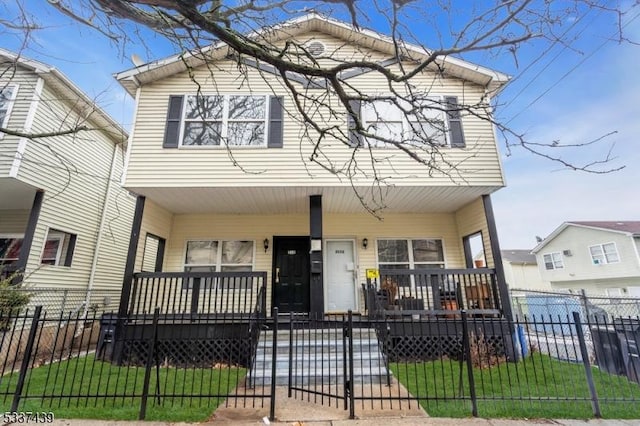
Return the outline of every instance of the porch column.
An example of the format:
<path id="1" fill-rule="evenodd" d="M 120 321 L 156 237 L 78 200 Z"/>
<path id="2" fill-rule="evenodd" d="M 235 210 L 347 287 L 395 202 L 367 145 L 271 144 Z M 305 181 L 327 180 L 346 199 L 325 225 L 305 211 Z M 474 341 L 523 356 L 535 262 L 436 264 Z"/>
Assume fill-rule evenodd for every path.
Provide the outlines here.
<path id="1" fill-rule="evenodd" d="M 487 194 L 482 196 L 486 220 L 488 229 L 490 245 L 492 251 L 494 267 L 496 272 L 496 276 L 498 283 L 498 289 L 502 303 L 502 310 L 504 315 L 510 322 L 513 321 L 513 315 L 510 297 L 506 281 L 502 260 L 497 231 L 490 195 Z"/>
<path id="2" fill-rule="evenodd" d="M 310 198 L 310 229 L 311 247 L 310 260 L 311 264 L 310 271 L 310 315 L 320 316 L 324 313 L 323 282 L 323 277 L 322 273 L 323 269 L 322 236 L 322 195 L 312 195 Z"/>
<path id="3" fill-rule="evenodd" d="M 12 285 L 18 285 L 22 283 L 24 277 L 23 275 L 26 270 L 29 256 L 31 252 L 32 245 L 43 201 L 44 194 L 44 190 L 38 190 L 35 194 L 26 229 L 24 235 L 20 251 L 18 260 L 16 264 L 16 270 L 17 274 L 12 281 Z"/>
<path id="4" fill-rule="evenodd" d="M 136 201 L 136 206 L 132 226 L 128 251 L 123 279 L 123 283 L 121 296 L 118 314 L 120 318 L 124 317 L 127 313 L 134 272 L 136 256 L 139 240 L 145 201 L 145 197 L 138 195 Z"/>

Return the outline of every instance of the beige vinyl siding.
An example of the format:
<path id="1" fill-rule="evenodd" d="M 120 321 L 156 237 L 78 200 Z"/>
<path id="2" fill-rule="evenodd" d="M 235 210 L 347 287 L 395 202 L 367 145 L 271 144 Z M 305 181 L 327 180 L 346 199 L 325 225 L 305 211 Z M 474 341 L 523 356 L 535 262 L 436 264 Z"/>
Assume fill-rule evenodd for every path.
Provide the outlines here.
<path id="1" fill-rule="evenodd" d="M 309 236 L 309 215 L 189 215 L 174 215 L 171 237 L 167 243 L 165 261 L 165 271 L 182 271 L 184 267 L 186 244 L 188 240 L 247 240 L 254 241 L 255 252 L 254 271 L 268 271 L 268 307 L 271 303 L 271 279 L 273 236 Z M 324 239 L 337 238 L 356 239 L 356 259 L 359 268 L 358 283 L 365 282 L 365 270 L 371 268 L 377 268 L 376 243 L 376 238 L 435 238 L 443 240 L 447 267 L 463 267 L 461 241 L 454 214 L 403 214 L 387 215 L 382 223 L 368 214 L 325 214 L 323 218 Z M 270 242 L 270 249 L 265 253 L 262 242 L 266 237 Z M 362 238 L 369 239 L 369 247 L 365 250 L 362 246 Z"/>
<path id="2" fill-rule="evenodd" d="M 121 187 L 120 183 L 124 165 L 124 151 L 122 145 L 117 145 L 116 150 L 115 166 L 106 206 L 107 210 L 99 250 L 99 255 L 94 278 L 94 289 L 102 288 L 117 289 L 121 288 L 128 250 L 132 222 L 135 206 L 135 198 L 127 191 Z"/>
<path id="3" fill-rule="evenodd" d="M 24 235 L 28 221 L 30 210 L 0 210 L 0 234 L 19 234 Z"/>
<path id="4" fill-rule="evenodd" d="M 168 240 L 172 229 L 173 218 L 173 214 L 155 203 L 148 198 L 145 203 L 138 246 L 136 254 L 135 271 L 141 271 L 145 246 L 146 235 L 149 233 Z M 165 261 L 163 269 L 168 272 L 167 261 Z M 165 259 L 167 254 L 165 251 Z"/>
<path id="5" fill-rule="evenodd" d="M 510 289 L 523 289 L 547 291 L 551 291 L 552 288 L 549 282 L 543 282 L 537 265 L 533 264 L 511 263 L 503 260 L 503 264 L 506 282 Z"/>
<path id="6" fill-rule="evenodd" d="M 28 286 L 59 287 L 70 289 L 87 289 L 104 200 L 110 174 L 114 143 L 102 131 L 90 131 L 69 135 L 33 140 L 28 143 L 18 174 L 18 179 L 45 190 L 43 203 L 27 268 L 29 277 L 25 282 Z M 36 113 L 33 128 L 34 132 L 65 129 L 78 123 L 79 119 L 65 99 L 45 85 Z M 41 265 L 40 260 L 44 242 L 48 229 L 54 229 L 78 235 L 71 267 L 46 265 Z"/>
<path id="7" fill-rule="evenodd" d="M 304 137 L 299 120 L 286 114 L 284 120 L 284 147 L 280 149 L 254 148 L 234 148 L 232 157 L 225 149 L 189 147 L 174 149 L 162 149 L 169 95 L 194 94 L 198 88 L 186 72 L 141 88 L 139 104 L 137 108 L 133 141 L 125 186 L 134 188 L 159 187 L 315 186 L 350 186 L 349 180 L 338 180 L 335 176 L 308 160 L 312 152 L 313 140 Z M 397 185 L 411 186 L 468 184 L 472 185 L 503 186 L 503 181 L 491 124 L 475 117 L 464 116 L 463 125 L 468 149 L 442 148 L 445 157 L 458 167 L 449 174 L 436 172 L 430 178 L 425 167 L 397 150 L 375 149 L 374 156 L 388 159 L 377 164 L 378 172 Z M 194 79 L 201 84 L 203 93 L 228 93 L 279 94 L 285 96 L 285 109 L 293 114 L 293 102 L 275 76 L 249 69 L 247 81 L 238 77 L 237 64 L 232 61 L 221 61 L 208 67 L 203 66 L 193 71 Z M 483 87 L 448 78 L 442 78 L 426 71 L 418 78 L 427 87 L 432 87 L 433 94 L 458 96 L 460 102 L 471 104 L 478 102 L 483 94 Z M 330 156 L 337 168 L 346 167 L 351 157 L 351 149 L 329 137 L 322 145 L 323 152 Z M 349 80 L 365 93 L 374 93 L 386 86 L 386 80 L 372 72 Z M 357 156 L 359 166 L 371 173 L 368 150 L 360 150 Z M 346 56 L 350 55 L 343 42 L 323 36 L 331 49 L 339 45 Z M 328 124 L 337 124 L 346 129 L 346 113 L 327 120 Z M 371 180 L 363 175 L 357 178 L 357 184 L 367 185 Z M 383 60 L 387 57 L 372 53 Z"/>
<path id="8" fill-rule="evenodd" d="M 635 277 L 636 283 L 640 276 L 640 266 L 634 245 L 633 238 L 625 234 L 569 225 L 552 240 L 547 243 L 536 255 L 542 278 L 558 285 L 563 282 L 590 280 L 596 282 L 601 282 L 605 280 L 617 280 L 629 277 Z M 615 243 L 620 261 L 616 263 L 594 265 L 588 247 L 598 244 L 606 244 L 611 242 Z M 563 255 L 564 269 L 546 270 L 543 255 L 554 252 L 561 252 L 569 249 L 571 256 Z"/>
<path id="9" fill-rule="evenodd" d="M 481 197 L 461 208 L 455 213 L 457 225 L 457 229 L 461 240 L 461 250 L 463 251 L 462 242 L 463 237 L 479 232 L 482 232 L 484 252 L 488 267 L 492 268 L 495 266 L 491 246 L 490 239 L 482 197 Z M 464 267 L 464 251 L 461 256 L 463 260 L 461 267 Z"/>
<path id="10" fill-rule="evenodd" d="M 7 127 L 16 130 L 23 130 L 24 126 L 32 100 L 38 78 L 36 74 L 19 66 L 14 68 L 14 64 L 8 64 L 4 63 L 0 65 L 0 88 L 4 88 L 7 85 L 18 85 L 18 92 L 11 110 Z M 18 147 L 20 141 L 19 137 L 4 134 L 0 134 L 0 177 L 7 177 L 11 169 Z"/>

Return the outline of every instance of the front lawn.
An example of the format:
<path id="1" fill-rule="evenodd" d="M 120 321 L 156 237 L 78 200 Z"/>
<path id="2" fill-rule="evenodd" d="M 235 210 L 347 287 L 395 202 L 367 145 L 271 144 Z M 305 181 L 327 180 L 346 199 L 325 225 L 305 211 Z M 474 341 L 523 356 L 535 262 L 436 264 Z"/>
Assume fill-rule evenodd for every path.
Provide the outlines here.
<path id="1" fill-rule="evenodd" d="M 555 360 L 548 356 L 537 353 L 517 363 L 504 363 L 487 369 L 474 369 L 474 379 L 480 417 L 529 418 L 575 418 L 584 419 L 593 417 L 589 393 L 583 364 Z M 396 363 L 389 365 L 394 375 L 414 397 L 421 398 L 420 403 L 432 417 L 467 417 L 471 415 L 470 391 L 466 364 L 461 365 L 458 361 L 446 360 L 438 360 L 421 363 Z M 593 373 L 603 418 L 640 418 L 640 386 L 624 377 L 612 375 L 593 368 Z"/>
<path id="2" fill-rule="evenodd" d="M 19 411 L 52 411 L 57 418 L 84 418 L 114 420 L 133 420 L 138 418 L 145 373 L 144 367 L 118 366 L 94 359 L 94 355 L 86 356 L 35 368 L 27 376 Z M 176 422 L 195 422 L 207 420 L 225 398 L 198 397 L 202 395 L 224 395 L 232 392 L 245 376 L 246 369 L 219 365 L 223 368 L 159 368 L 159 375 L 153 368 L 149 388 L 152 395 L 159 384 L 161 394 L 170 394 L 174 397 L 163 397 L 159 404 L 152 396 L 148 397 L 146 419 Z M 17 372 L 0 378 L 0 410 L 9 411 L 17 379 Z"/>

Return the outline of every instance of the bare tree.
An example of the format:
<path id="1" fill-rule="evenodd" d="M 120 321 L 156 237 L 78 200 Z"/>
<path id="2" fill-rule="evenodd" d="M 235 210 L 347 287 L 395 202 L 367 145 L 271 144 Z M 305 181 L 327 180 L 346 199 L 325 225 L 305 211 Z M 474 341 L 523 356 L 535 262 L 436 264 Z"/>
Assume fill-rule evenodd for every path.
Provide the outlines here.
<path id="1" fill-rule="evenodd" d="M 498 105 L 497 94 L 508 78 L 497 74 L 479 101 L 433 97 L 432 87 L 450 71 L 449 64 L 461 57 L 478 52 L 510 56 L 518 64 L 520 47 L 533 43 L 542 50 L 558 43 L 570 46 L 566 21 L 595 12 L 609 14 L 618 22 L 617 40 L 624 41 L 624 17 L 638 5 L 632 3 L 627 9 L 594 0 L 535 1 L 531 0 L 498 0 L 483 2 L 444 0 L 322 0 L 303 2 L 288 0 L 265 1 L 179 0 L 94 0 L 88 1 L 48 0 L 52 7 L 82 24 L 93 28 L 123 46 L 132 41 L 143 43 L 150 31 L 175 43 L 188 70 L 205 65 L 213 72 L 220 72 L 210 59 L 221 50 L 236 61 L 238 71 L 247 77 L 249 65 L 267 74 L 277 74 L 293 100 L 294 109 L 287 111 L 290 117 L 299 121 L 304 130 L 304 140 L 312 145 L 311 153 L 303 161 L 317 164 L 341 178 L 350 179 L 363 173 L 378 186 L 385 186 L 387 177 L 376 172 L 376 165 L 386 162 L 389 151 L 371 149 L 381 145 L 393 148 L 424 166 L 429 175 L 444 175 L 455 181 L 464 182 L 463 163 L 452 159 L 444 148 L 443 134 L 449 125 L 441 117 L 473 116 L 492 122 L 503 137 L 508 151 L 515 146 L 558 163 L 563 167 L 594 173 L 607 173 L 621 168 L 612 164 L 612 154 L 580 164 L 562 157 L 562 148 L 591 145 L 602 142 L 608 135 L 570 145 L 552 141 L 530 141 L 521 133 L 494 119 L 492 112 Z M 275 38 L 277 31 L 287 31 L 284 22 L 312 11 L 325 15 L 347 17 L 352 27 L 364 34 L 372 33 L 364 28 L 375 22 L 391 48 L 385 61 L 373 59 L 365 53 L 346 58 L 333 51 L 318 52 L 306 40 Z M 379 94 L 362 92 L 348 77 L 363 72 L 374 73 L 384 78 L 386 85 Z M 333 161 L 329 148 L 337 142 L 352 148 L 353 155 L 347 163 Z M 381 118 L 396 114 L 409 125 L 408 131 L 398 132 L 389 121 Z M 195 142 L 216 133 L 210 126 L 204 126 L 191 136 Z M 346 111 L 348 126 L 337 125 L 335 118 L 344 116 Z M 427 74 L 432 76 L 432 85 L 416 82 Z M 365 108 L 370 118 L 365 121 L 360 108 Z M 424 28 L 433 32 L 427 43 Z M 474 156 L 473 146 L 468 146 L 469 159 Z M 26 20 L 21 24 L 28 29 L 33 26 Z M 202 113 L 206 106 L 198 104 L 196 108 Z M 378 207 L 368 206 L 374 213 Z M 233 150 L 228 150 L 233 162 Z"/>

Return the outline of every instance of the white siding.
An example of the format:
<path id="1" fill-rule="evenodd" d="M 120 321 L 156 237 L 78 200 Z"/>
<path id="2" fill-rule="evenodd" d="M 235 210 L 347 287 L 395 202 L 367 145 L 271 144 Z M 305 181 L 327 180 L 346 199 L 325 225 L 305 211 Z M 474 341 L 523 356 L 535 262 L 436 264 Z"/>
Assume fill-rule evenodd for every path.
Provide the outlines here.
<path id="1" fill-rule="evenodd" d="M 140 88 L 140 99 L 136 113 L 133 145 L 125 185 L 131 188 L 158 187 L 315 186 L 351 185 L 348 180 L 340 181 L 333 175 L 309 161 L 313 148 L 312 140 L 305 138 L 298 120 L 285 114 L 284 149 L 251 148 L 233 149 L 233 160 L 225 149 L 197 148 L 162 149 L 162 143 L 169 96 L 196 92 L 197 87 L 186 72 Z M 503 181 L 491 124 L 476 117 L 463 116 L 463 125 L 468 149 L 442 148 L 445 158 L 459 164 L 457 170 L 451 171 L 451 176 L 435 171 L 432 177 L 427 175 L 426 167 L 396 150 L 374 149 L 374 156 L 389 158 L 376 165 L 379 175 L 389 177 L 394 184 L 410 186 L 455 185 L 453 181 L 470 185 L 503 186 Z M 250 69 L 247 80 L 239 77 L 236 62 L 222 61 L 193 70 L 194 78 L 200 84 L 204 93 L 226 93 L 285 94 L 285 109 L 293 113 L 294 103 L 276 77 Z M 425 87 L 431 87 L 434 95 L 456 95 L 464 104 L 473 104 L 479 101 L 483 93 L 483 87 L 426 72 L 418 77 Z M 322 151 L 331 158 L 337 168 L 343 168 L 351 157 L 351 149 L 330 138 L 323 142 Z M 379 92 L 381 87 L 386 87 L 386 81 L 375 73 L 367 73 L 349 81 L 365 93 Z M 335 49 L 345 56 L 356 55 L 340 40 L 322 36 L 329 49 Z M 360 150 L 357 164 L 370 174 L 371 163 L 367 150 Z M 346 127 L 346 113 L 338 117 L 327 118 L 327 123 Z M 371 179 L 360 174 L 356 179 L 358 184 L 366 185 Z M 374 58 L 385 59 L 380 54 L 372 53 Z"/>
<path id="2" fill-rule="evenodd" d="M 557 286 L 564 286 L 564 288 L 572 282 L 580 282 L 588 280 L 593 284 L 601 283 L 607 280 L 615 280 L 627 277 L 640 277 L 640 267 L 632 238 L 623 234 L 569 225 L 551 241 L 542 248 L 536 255 L 542 278 Z M 613 241 L 616 245 L 620 261 L 617 263 L 594 265 L 589 251 L 589 245 L 612 243 Z M 569 249 L 571 256 L 563 255 L 564 268 L 555 270 L 546 270 L 543 258 L 544 254 L 555 252 L 561 252 Z"/>
<path id="3" fill-rule="evenodd" d="M 549 291 L 553 290 L 550 283 L 542 281 L 538 265 L 534 264 L 511 263 L 507 261 L 503 261 L 506 282 L 510 289 L 544 290 Z"/>
<path id="4" fill-rule="evenodd" d="M 69 135 L 31 140 L 27 145 L 17 178 L 30 185 L 44 189 L 45 195 L 27 267 L 28 279 L 24 281 L 28 286 L 61 287 L 72 289 L 83 289 L 87 288 L 103 208 L 110 175 L 114 146 L 114 142 L 101 131 L 90 131 Z M 39 132 L 62 130 L 78 124 L 81 120 L 60 95 L 45 85 L 37 110 L 32 131 Z M 109 197 L 115 197 L 118 204 L 108 207 L 115 209 L 107 214 L 112 220 L 104 230 L 112 235 L 113 250 L 102 250 L 104 267 L 108 268 L 121 262 L 115 258 L 123 255 L 121 248 L 128 237 L 123 241 L 120 227 L 130 225 L 131 215 L 130 201 L 117 195 L 119 185 L 117 180 Z M 51 228 L 78 235 L 71 267 L 44 265 L 39 264 L 46 233 Z M 99 286 L 120 286 L 122 280 L 117 278 L 119 271 L 113 274 L 101 273 Z M 119 159 L 122 163 L 122 153 Z"/>
<path id="5" fill-rule="evenodd" d="M 7 128 L 15 130 L 23 130 L 31 103 L 36 84 L 38 78 L 36 74 L 19 66 L 14 68 L 14 64 L 8 64 L 4 63 L 0 65 L 0 88 L 10 85 L 18 85 L 18 92 L 10 114 Z M 8 176 L 17 150 L 20 139 L 19 137 L 0 134 L 0 177 L 4 177 Z"/>

